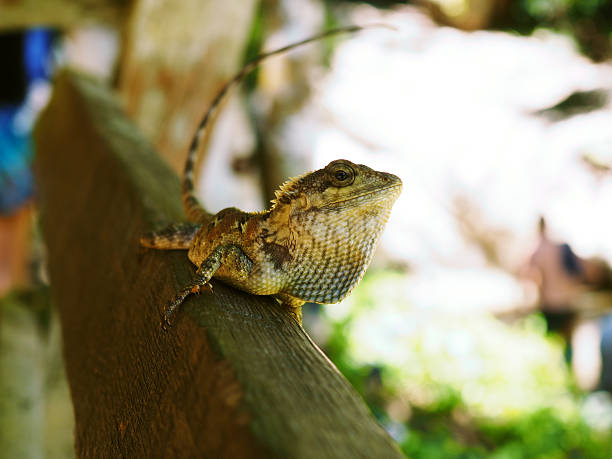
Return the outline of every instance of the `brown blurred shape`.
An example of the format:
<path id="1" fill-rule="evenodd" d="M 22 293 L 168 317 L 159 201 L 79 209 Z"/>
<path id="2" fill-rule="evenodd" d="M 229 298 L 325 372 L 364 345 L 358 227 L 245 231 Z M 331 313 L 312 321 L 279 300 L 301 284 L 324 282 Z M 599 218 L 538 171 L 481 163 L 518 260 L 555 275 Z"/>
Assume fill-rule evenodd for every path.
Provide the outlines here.
<path id="1" fill-rule="evenodd" d="M 10 215 L 6 215 L 0 216 L 0 296 L 16 286 L 24 285 L 28 283 L 28 267 L 30 248 L 30 227 L 33 210 L 31 205 L 27 205 Z"/>

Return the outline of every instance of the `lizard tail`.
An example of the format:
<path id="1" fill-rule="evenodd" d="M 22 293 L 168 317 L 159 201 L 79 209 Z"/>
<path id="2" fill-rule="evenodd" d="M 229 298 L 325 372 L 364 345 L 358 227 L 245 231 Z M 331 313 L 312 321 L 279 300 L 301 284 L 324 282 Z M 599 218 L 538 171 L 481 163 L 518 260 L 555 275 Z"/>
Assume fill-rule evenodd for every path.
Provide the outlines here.
<path id="1" fill-rule="evenodd" d="M 187 217 L 190 221 L 201 224 L 209 222 L 213 216 L 205 210 L 195 194 L 194 185 L 194 166 L 199 146 L 206 133 L 210 120 L 217 112 L 221 103 L 230 90 L 239 83 L 266 58 L 283 53 L 306 44 L 331 36 L 342 33 L 353 33 L 369 27 L 390 27 L 383 24 L 374 24 L 366 26 L 358 26 L 354 25 L 332 29 L 278 49 L 261 54 L 246 64 L 231 80 L 227 82 L 216 96 L 205 114 L 198 127 L 190 146 L 185 164 L 182 187 L 182 202 Z"/>
<path id="2" fill-rule="evenodd" d="M 174 223 L 161 230 L 144 234 L 139 241 L 142 246 L 161 250 L 186 250 L 190 248 L 193 238 L 201 225 L 190 223 Z"/>

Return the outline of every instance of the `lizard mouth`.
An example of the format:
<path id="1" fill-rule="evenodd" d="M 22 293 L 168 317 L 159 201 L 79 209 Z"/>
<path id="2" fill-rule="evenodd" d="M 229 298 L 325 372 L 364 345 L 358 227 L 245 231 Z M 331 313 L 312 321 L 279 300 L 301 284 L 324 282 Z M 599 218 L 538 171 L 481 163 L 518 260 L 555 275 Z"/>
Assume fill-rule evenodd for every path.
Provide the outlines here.
<path id="1" fill-rule="evenodd" d="M 383 195 L 387 195 L 389 191 L 397 190 L 398 192 L 401 190 L 402 186 L 401 182 L 382 188 L 378 188 L 374 190 L 368 190 L 358 194 L 346 198 L 333 201 L 321 206 L 323 208 L 331 207 L 338 204 L 350 202 L 367 196 L 379 194 Z"/>

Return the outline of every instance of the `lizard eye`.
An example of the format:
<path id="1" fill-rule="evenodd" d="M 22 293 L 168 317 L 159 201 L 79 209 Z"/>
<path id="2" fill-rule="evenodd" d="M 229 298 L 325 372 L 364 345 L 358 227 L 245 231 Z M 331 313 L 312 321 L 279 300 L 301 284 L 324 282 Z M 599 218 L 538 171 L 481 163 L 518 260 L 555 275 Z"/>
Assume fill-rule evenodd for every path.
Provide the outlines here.
<path id="1" fill-rule="evenodd" d="M 339 181 L 344 181 L 348 176 L 349 175 L 345 172 L 347 171 L 341 170 L 341 169 L 335 172 L 335 178 Z"/>
<path id="2" fill-rule="evenodd" d="M 345 164 L 338 164 L 330 171 L 331 179 L 333 186 L 340 187 L 348 186 L 353 183 L 355 175 L 353 169 L 349 166 Z"/>

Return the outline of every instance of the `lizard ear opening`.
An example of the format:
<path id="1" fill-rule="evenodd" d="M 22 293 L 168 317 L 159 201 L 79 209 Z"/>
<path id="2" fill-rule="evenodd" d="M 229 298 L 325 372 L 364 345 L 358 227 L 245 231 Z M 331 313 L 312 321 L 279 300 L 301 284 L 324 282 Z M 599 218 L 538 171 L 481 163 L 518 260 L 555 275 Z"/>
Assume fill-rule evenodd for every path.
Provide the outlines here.
<path id="1" fill-rule="evenodd" d="M 301 207 L 304 209 L 309 209 L 310 207 L 310 203 L 307 194 L 302 194 L 300 198 Z"/>
<path id="2" fill-rule="evenodd" d="M 352 167 L 346 163 L 340 162 L 336 162 L 330 165 L 328 171 L 330 180 L 333 186 L 338 187 L 343 187 L 351 185 L 354 181 L 355 177 L 355 173 Z"/>

